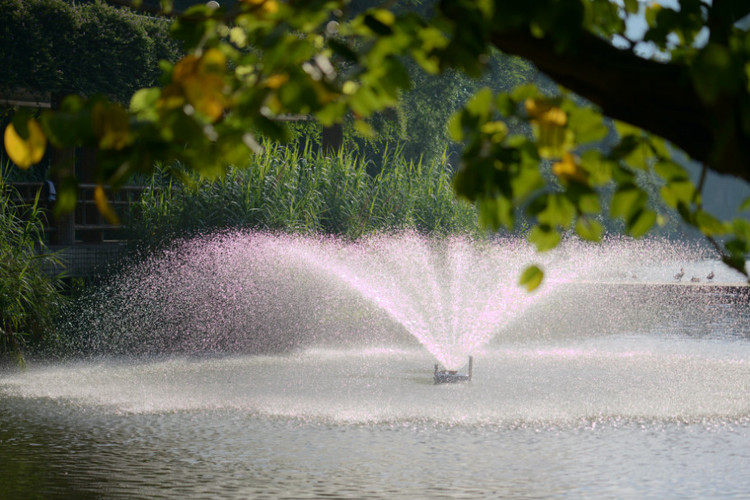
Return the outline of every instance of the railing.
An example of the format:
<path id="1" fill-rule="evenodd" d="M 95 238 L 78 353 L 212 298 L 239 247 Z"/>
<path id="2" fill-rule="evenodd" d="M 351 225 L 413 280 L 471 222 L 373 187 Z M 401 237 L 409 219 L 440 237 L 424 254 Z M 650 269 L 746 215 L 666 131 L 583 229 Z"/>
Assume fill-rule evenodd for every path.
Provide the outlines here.
<path id="1" fill-rule="evenodd" d="M 78 243 L 98 243 L 122 241 L 126 238 L 125 227 L 120 224 L 116 225 L 108 223 L 99 212 L 94 199 L 95 184 L 83 184 L 79 184 L 78 197 L 74 211 L 69 214 L 64 214 L 56 219 L 49 215 L 45 231 L 49 237 L 49 244 L 74 245 Z M 32 204 L 39 192 L 39 205 L 51 210 L 56 196 L 45 182 L 14 182 L 9 184 L 19 192 L 21 202 Z M 125 185 L 114 191 L 108 190 L 109 201 L 115 211 L 121 219 L 130 211 L 132 205 L 138 202 L 142 194 L 149 187 L 143 186 Z"/>
<path id="2" fill-rule="evenodd" d="M 98 211 L 94 198 L 95 184 L 80 183 L 75 210 L 54 219 L 51 212 L 56 195 L 46 182 L 15 182 L 10 184 L 18 193 L 18 201 L 32 205 L 38 194 L 40 207 L 49 209 L 45 229 L 47 251 L 57 252 L 62 265 L 50 267 L 47 272 L 52 275 L 62 274 L 69 278 L 92 278 L 117 260 L 124 252 L 127 234 L 125 226 L 109 224 Z M 116 191 L 107 190 L 110 203 L 122 221 L 133 204 L 138 202 L 142 194 L 148 186 L 122 186 Z"/>

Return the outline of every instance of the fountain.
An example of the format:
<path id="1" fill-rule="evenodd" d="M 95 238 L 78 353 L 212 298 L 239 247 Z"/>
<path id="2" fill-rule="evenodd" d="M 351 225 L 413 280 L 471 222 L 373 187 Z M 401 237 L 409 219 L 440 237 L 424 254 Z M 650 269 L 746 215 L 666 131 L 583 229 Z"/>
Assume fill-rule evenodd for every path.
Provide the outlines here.
<path id="1" fill-rule="evenodd" d="M 515 498 L 646 497 L 740 497 L 750 489 L 750 369 L 750 310 L 744 281 L 699 247 L 652 240 L 611 239 L 598 247 L 568 240 L 556 250 L 541 255 L 514 238 L 477 243 L 461 236 L 432 239 L 409 233 L 376 236 L 354 243 L 331 238 L 240 232 L 206 236 L 183 242 L 131 268 L 108 283 L 72 317 L 66 361 L 31 360 L 27 371 L 0 370 L 0 481 L 5 498 L 209 498 L 447 498 L 489 496 Z M 531 294 L 516 285 L 520 271 L 533 262 L 545 267 L 545 284 Z M 459 381 L 475 374 L 471 383 L 439 383 L 431 366 Z M 477 360 L 476 369 L 462 372 L 466 359 Z"/>
<path id="2" fill-rule="evenodd" d="M 536 256 L 528 245 L 516 239 L 479 243 L 453 236 L 435 240 L 408 233 L 395 236 L 377 236 L 353 243 L 330 238 L 312 238 L 250 233 L 212 235 L 176 244 L 174 248 L 136 266 L 104 288 L 87 309 L 79 341 L 78 351 L 114 354 L 221 352 L 249 353 L 286 351 L 295 347 L 329 341 L 335 344 L 386 342 L 407 337 L 417 341 L 448 370 L 455 370 L 502 331 L 525 319 L 527 312 L 546 302 L 568 284 L 594 279 L 611 265 L 603 258 L 591 259 L 592 251 L 572 241 L 558 251 Z M 531 294 L 516 283 L 523 268 L 537 261 L 550 268 L 544 285 Z"/>

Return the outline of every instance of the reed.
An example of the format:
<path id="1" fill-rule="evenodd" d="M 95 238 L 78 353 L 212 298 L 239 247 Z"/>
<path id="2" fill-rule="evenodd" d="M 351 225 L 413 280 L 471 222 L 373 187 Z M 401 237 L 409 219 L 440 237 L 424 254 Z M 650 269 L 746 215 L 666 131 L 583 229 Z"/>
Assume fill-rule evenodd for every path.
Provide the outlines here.
<path id="1" fill-rule="evenodd" d="M 246 165 L 229 168 L 225 175 L 213 180 L 201 179 L 186 173 L 179 165 L 168 169 L 184 177 L 185 182 L 175 182 L 167 169 L 163 169 L 149 181 L 151 185 L 129 217 L 130 238 L 153 247 L 195 234 L 239 228 L 308 234 L 331 234 L 353 239 L 369 233 L 395 231 L 408 229 L 424 233 L 465 233 L 476 234 L 480 232 L 474 207 L 455 198 L 450 182 L 451 176 L 444 158 L 427 163 L 408 161 L 396 153 L 386 152 L 380 172 L 375 175 L 368 173 L 369 161 L 350 155 L 324 156 L 306 146 L 294 147 L 266 143 L 263 153 L 253 156 Z"/>
<path id="2" fill-rule="evenodd" d="M 0 166 L 0 357 L 13 357 L 22 365 L 24 360 L 23 353 L 29 346 L 47 340 L 54 335 L 54 320 L 65 301 L 59 277 L 52 276 L 44 270 L 60 265 L 56 255 L 46 252 L 43 240 L 43 233 L 45 212 L 39 205 L 39 192 L 32 204 L 21 200 L 20 195 L 7 182 L 8 165 Z"/>

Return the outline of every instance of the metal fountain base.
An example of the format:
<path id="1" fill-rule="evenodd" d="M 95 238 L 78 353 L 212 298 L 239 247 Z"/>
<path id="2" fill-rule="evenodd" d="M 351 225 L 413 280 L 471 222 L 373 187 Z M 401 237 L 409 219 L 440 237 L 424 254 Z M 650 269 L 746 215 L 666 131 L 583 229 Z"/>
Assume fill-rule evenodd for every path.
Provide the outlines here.
<path id="1" fill-rule="evenodd" d="M 469 355 L 468 370 L 468 374 L 462 374 L 455 370 L 443 370 L 439 369 L 439 365 L 435 363 L 434 376 L 434 384 L 456 383 L 465 382 L 470 382 L 472 378 L 473 364 L 473 357 Z"/>

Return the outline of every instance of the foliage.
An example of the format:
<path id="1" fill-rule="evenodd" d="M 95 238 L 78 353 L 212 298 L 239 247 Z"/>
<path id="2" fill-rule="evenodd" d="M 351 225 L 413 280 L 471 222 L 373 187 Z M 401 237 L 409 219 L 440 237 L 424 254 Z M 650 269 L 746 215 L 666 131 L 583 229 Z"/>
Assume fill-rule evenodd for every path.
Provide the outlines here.
<path id="1" fill-rule="evenodd" d="M 0 17 L 4 20 L 0 29 L 0 45 L 4 48 L 0 55 L 0 65 L 3 69 L 0 79 L 0 89 L 4 92 L 22 89 L 37 93 L 76 93 L 86 95 L 101 93 L 126 103 L 137 89 L 154 84 L 160 76 L 159 60 L 176 61 L 180 56 L 179 45 L 168 36 L 168 22 L 163 19 L 139 15 L 98 2 L 83 4 L 66 3 L 59 0 L 0 0 Z"/>
<path id="2" fill-rule="evenodd" d="M 628 0 L 441 1 L 431 13 L 375 6 L 349 17 L 345 0 L 245 0 L 228 9 L 197 6 L 186 11 L 172 26 L 172 32 L 189 53 L 167 69 L 163 87 L 139 90 L 127 108 L 101 99 L 68 98 L 58 112 L 42 114 L 39 125 L 53 147 L 81 145 L 99 147 L 99 181 L 118 185 L 135 172 L 151 172 L 155 161 L 166 163 L 176 160 L 206 176 L 216 176 L 260 150 L 258 135 L 284 140 L 289 134 L 278 121 L 289 114 L 312 115 L 325 126 L 353 116 L 355 129 L 365 137 L 375 132 L 366 118 L 398 104 L 401 93 L 412 85 L 407 60 L 413 60 L 428 75 L 454 70 L 476 78 L 486 74 L 492 48 L 524 58 L 565 88 L 550 92 L 526 84 L 508 92 L 482 88 L 455 114 L 450 127 L 453 138 L 466 144 L 455 186 L 460 195 L 477 203 L 482 221 L 491 227 L 512 228 L 521 213 L 533 223 L 528 236 L 541 251 L 557 245 L 563 231 L 574 231 L 587 240 L 602 238 L 602 196 L 611 196 L 608 217 L 623 219 L 628 234 L 640 237 L 660 219 L 648 191 L 639 182 L 640 172 L 657 175 L 662 183 L 658 196 L 713 242 L 729 265 L 745 272 L 745 257 L 750 249 L 750 224 L 743 218 L 722 222 L 702 208 L 702 180 L 695 184 L 671 155 L 667 140 L 712 170 L 750 180 L 750 60 L 749 3 L 738 0 L 682 0 L 674 8 Z M 21 139 L 10 157 L 21 160 L 35 156 L 28 116 L 18 115 L 12 124 Z M 630 40 L 625 21 L 641 16 L 647 28 L 643 40 Z M 616 133 L 605 149 L 595 149 L 608 134 L 604 116 L 615 120 Z M 532 267 L 523 282 L 539 283 L 540 274 Z"/>
<path id="3" fill-rule="evenodd" d="M 240 168 L 233 167 L 221 179 L 209 180 L 190 176 L 187 183 L 173 183 L 170 175 L 152 177 L 151 187 L 145 194 L 131 216 L 132 239 L 155 247 L 186 236 L 230 228 L 248 228 L 271 231 L 332 234 L 353 238 L 372 232 L 405 229 L 434 233 L 479 233 L 475 211 L 470 204 L 455 199 L 446 166 L 437 160 L 428 164 L 409 162 L 399 155 L 387 155 L 382 163 L 387 166 L 375 177 L 367 174 L 367 160 L 343 154 L 333 157 L 326 157 L 306 150 L 267 144 L 262 154 L 251 157 L 250 163 Z"/>
<path id="4" fill-rule="evenodd" d="M 522 60 L 492 50 L 486 72 L 481 79 L 474 79 L 461 72 L 449 70 L 437 75 L 424 73 L 414 61 L 407 65 L 411 81 L 411 88 L 401 94 L 400 105 L 404 110 L 405 121 L 403 143 L 404 154 L 409 157 L 438 158 L 451 141 L 446 125 L 451 115 L 462 107 L 476 91 L 487 85 L 496 92 L 509 91 L 521 84 L 532 80 L 537 76 L 533 66 Z M 460 156 L 460 145 L 455 144 L 450 147 L 453 154 Z"/>
<path id="5" fill-rule="evenodd" d="M 23 351 L 30 345 L 43 339 L 54 331 L 53 319 L 64 301 L 57 278 L 49 276 L 46 270 L 60 264 L 56 255 L 40 252 L 38 248 L 43 247 L 43 219 L 45 214 L 38 204 L 39 195 L 31 206 L 20 201 L 18 193 L 5 182 L 7 167 L 0 168 L 0 355 L 13 355 L 19 362 L 23 362 Z"/>

